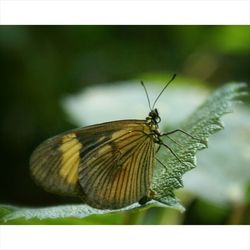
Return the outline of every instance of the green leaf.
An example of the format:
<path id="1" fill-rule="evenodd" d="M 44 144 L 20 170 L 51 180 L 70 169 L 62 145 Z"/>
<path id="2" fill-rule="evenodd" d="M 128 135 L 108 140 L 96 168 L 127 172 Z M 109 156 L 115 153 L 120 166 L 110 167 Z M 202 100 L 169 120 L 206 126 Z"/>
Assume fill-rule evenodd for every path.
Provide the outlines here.
<path id="1" fill-rule="evenodd" d="M 24 208 L 6 205 L 1 205 L 0 208 L 0 220 L 1 223 L 7 223 L 5 222 L 16 220 L 20 218 L 25 218 L 26 220 L 33 219 L 43 220 L 47 219 L 70 218 L 84 218 L 88 216 L 95 215 L 101 215 L 113 213 L 118 213 L 127 211 L 132 210 L 136 211 L 137 210 L 141 211 L 147 208 L 156 206 L 161 207 L 170 207 L 160 203 L 156 201 L 150 201 L 146 206 L 142 206 L 137 203 L 135 203 L 127 207 L 121 209 L 113 210 L 102 210 L 93 208 L 85 204 L 78 204 L 66 205 L 56 206 L 41 208 Z M 177 205 L 176 209 L 181 209 L 181 207 Z M 174 207 L 174 202 L 173 205 Z"/>
<path id="2" fill-rule="evenodd" d="M 238 84 L 231 83 L 224 86 L 216 91 L 208 98 L 206 102 L 202 105 L 181 124 L 180 128 L 189 133 L 193 138 L 180 132 L 171 137 L 178 143 L 174 143 L 174 142 L 165 138 L 164 142 L 178 155 L 178 157 L 184 164 L 181 163 L 170 151 L 163 147 L 162 146 L 157 157 L 163 163 L 156 162 L 156 166 L 154 171 L 153 186 L 153 190 L 155 191 L 156 195 L 155 199 L 165 204 L 170 205 L 168 200 L 179 202 L 175 199 L 174 190 L 183 187 L 182 180 L 182 175 L 186 172 L 194 168 L 196 160 L 195 155 L 197 151 L 206 148 L 208 144 L 208 137 L 223 128 L 222 120 L 220 119 L 222 115 L 232 112 L 233 104 L 238 101 L 238 98 L 247 93 L 242 90 L 246 85 L 244 83 Z"/>
<path id="3" fill-rule="evenodd" d="M 29 219 L 36 218 L 40 220 L 58 218 L 67 218 L 71 217 L 78 218 L 83 218 L 92 215 L 98 215 L 123 212 L 133 209 L 143 209 L 154 206 L 172 207 L 184 211 L 183 207 L 175 197 L 174 190 L 183 187 L 182 179 L 182 175 L 186 172 L 194 168 L 196 160 L 195 155 L 197 151 L 206 148 L 208 144 L 208 137 L 223 128 L 221 120 L 221 116 L 232 111 L 232 106 L 242 95 L 246 94 L 243 90 L 246 84 L 228 84 L 219 89 L 212 94 L 203 105 L 199 108 L 181 124 L 180 128 L 192 135 L 195 139 L 179 132 L 169 136 L 179 144 L 177 144 L 165 137 L 164 142 L 175 152 L 178 157 L 184 164 L 182 164 L 165 148 L 162 146 L 156 157 L 163 163 L 156 162 L 152 185 L 152 190 L 156 193 L 155 200 L 151 201 L 144 206 L 141 206 L 137 203 L 125 208 L 117 210 L 100 210 L 92 208 L 87 205 L 71 205 L 42 208 L 22 208 L 10 206 L 0 206 L 0 216 L 4 223 L 22 218 Z M 162 164 L 166 166 L 164 168 Z"/>

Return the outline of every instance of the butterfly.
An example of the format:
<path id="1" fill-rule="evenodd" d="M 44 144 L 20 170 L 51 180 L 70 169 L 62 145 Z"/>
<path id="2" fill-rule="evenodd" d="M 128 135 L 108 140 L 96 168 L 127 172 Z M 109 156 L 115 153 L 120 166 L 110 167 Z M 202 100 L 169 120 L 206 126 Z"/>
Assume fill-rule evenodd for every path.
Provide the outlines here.
<path id="1" fill-rule="evenodd" d="M 43 187 L 46 191 L 58 194 L 80 197 L 86 203 L 92 207 L 100 209 L 117 209 L 125 207 L 137 202 L 142 205 L 154 198 L 155 193 L 151 188 L 154 166 L 155 156 L 161 146 L 166 148 L 181 162 L 178 157 L 169 146 L 162 141 L 162 136 L 167 136 L 179 131 L 189 135 L 184 131 L 179 129 L 166 133 L 160 133 L 158 125 L 161 119 L 155 105 L 160 96 L 166 88 L 174 79 L 175 74 L 161 91 L 151 109 L 150 100 L 145 86 L 142 81 L 141 83 L 145 90 L 149 105 L 150 111 L 145 120 L 121 120 L 108 122 L 71 130 L 46 140 L 37 147 L 31 155 L 30 164 L 31 174 L 37 184 Z"/>

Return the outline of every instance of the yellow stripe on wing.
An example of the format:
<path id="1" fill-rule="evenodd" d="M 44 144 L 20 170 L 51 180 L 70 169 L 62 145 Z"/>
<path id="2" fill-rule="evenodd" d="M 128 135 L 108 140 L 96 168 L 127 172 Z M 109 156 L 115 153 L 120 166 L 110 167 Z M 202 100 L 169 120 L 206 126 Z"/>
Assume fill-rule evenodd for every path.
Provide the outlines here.
<path id="1" fill-rule="evenodd" d="M 62 157 L 60 165 L 59 175 L 64 178 L 65 181 L 69 184 L 70 184 L 74 185 L 78 180 L 78 168 L 80 161 L 80 151 L 82 147 L 82 145 L 78 140 L 75 134 L 73 133 L 71 134 L 65 135 L 62 140 L 62 143 L 59 149 L 62 152 L 61 157 Z"/>

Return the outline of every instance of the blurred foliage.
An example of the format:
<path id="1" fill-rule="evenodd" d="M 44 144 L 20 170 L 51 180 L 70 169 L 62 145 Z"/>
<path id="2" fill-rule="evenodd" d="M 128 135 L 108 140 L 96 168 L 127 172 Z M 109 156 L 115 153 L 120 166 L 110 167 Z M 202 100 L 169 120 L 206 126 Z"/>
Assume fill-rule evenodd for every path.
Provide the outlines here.
<path id="1" fill-rule="evenodd" d="M 61 101 L 66 95 L 78 93 L 83 88 L 107 82 L 113 82 L 131 79 L 150 79 L 157 74 L 155 80 L 166 81 L 168 72 L 190 79 L 189 84 L 204 83 L 210 88 L 229 81 L 250 82 L 249 68 L 250 62 L 250 27 L 246 26 L 56 26 L 0 26 L 0 49 L 1 87 L 0 110 L 1 114 L 0 133 L 1 138 L 0 149 L 1 154 L 0 203 L 6 203 L 23 206 L 44 206 L 61 204 L 80 203 L 80 201 L 71 198 L 58 196 L 47 193 L 35 186 L 29 175 L 29 157 L 36 145 L 45 139 L 75 126 L 68 118 L 62 108 Z M 103 218 L 89 220 L 89 224 L 132 224 L 136 223 L 143 224 L 174 224 L 178 223 L 193 224 L 225 224 L 229 223 L 244 224 L 249 223 L 250 214 L 249 209 L 249 201 L 243 204 L 230 203 L 226 206 L 220 207 L 211 202 L 207 204 L 194 194 L 186 194 L 188 210 L 185 214 L 180 215 L 170 209 L 152 208 L 136 216 L 127 214 L 121 215 L 123 219 L 114 220 L 112 215 L 105 215 L 106 223 Z M 214 207 L 205 211 L 202 216 L 205 207 Z M 196 216 L 198 209 L 200 216 Z M 73 220 L 69 224 L 77 223 Z M 249 97 L 244 100 L 249 102 Z M 211 212 L 211 216 L 206 215 Z"/>

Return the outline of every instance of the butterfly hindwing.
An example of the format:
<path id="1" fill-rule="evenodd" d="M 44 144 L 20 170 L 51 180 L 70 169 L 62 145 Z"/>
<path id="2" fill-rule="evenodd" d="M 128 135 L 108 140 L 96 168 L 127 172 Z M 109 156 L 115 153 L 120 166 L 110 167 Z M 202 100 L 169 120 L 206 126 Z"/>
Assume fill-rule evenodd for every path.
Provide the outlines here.
<path id="1" fill-rule="evenodd" d="M 106 208 L 121 208 L 138 201 L 149 192 L 152 175 L 152 170 L 154 155 L 154 143 L 151 137 L 145 134 L 143 128 L 135 128 L 137 129 L 121 130 L 113 133 L 111 140 L 94 149 L 89 152 L 81 159 L 81 163 L 79 169 L 79 178 L 82 189 L 85 193 L 85 198 L 87 203 L 95 207 Z"/>

